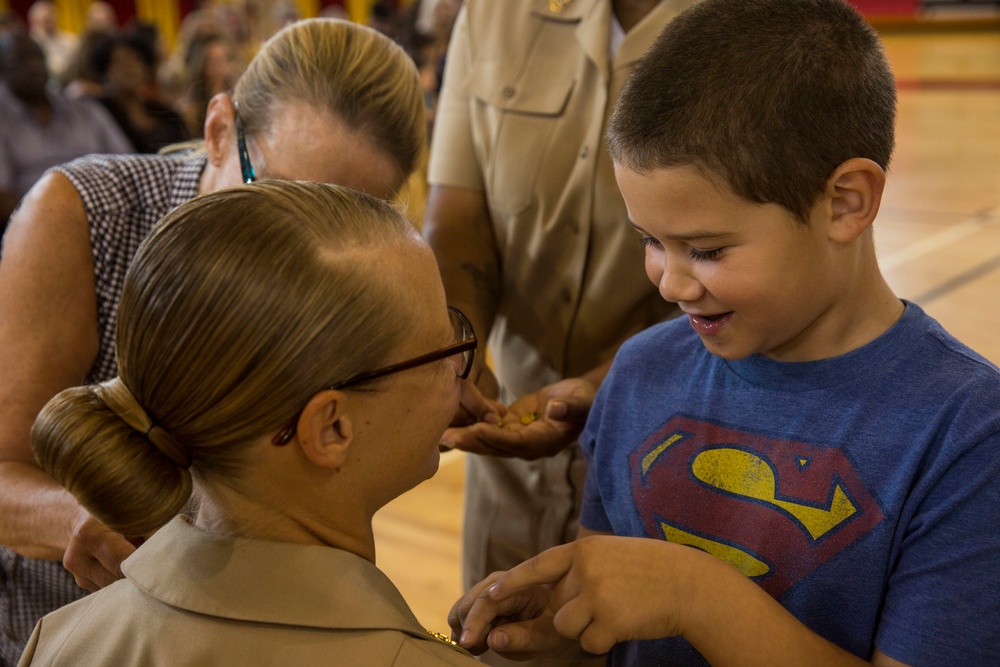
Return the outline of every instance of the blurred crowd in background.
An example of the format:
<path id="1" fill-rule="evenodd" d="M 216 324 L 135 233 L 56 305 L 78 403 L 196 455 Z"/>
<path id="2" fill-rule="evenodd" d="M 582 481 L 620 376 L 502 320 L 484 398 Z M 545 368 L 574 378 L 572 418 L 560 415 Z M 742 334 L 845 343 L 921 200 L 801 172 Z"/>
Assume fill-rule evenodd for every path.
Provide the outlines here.
<path id="1" fill-rule="evenodd" d="M 0 218 L 4 221 L 33 182 L 47 168 L 91 152 L 155 153 L 170 145 L 202 138 L 207 102 L 218 93 L 229 92 L 242 71 L 264 41 L 281 28 L 302 18 L 297 5 L 289 0 L 208 0 L 185 16 L 175 34 L 166 40 L 155 23 L 130 18 L 122 22 L 111 3 L 95 0 L 87 6 L 83 28 L 78 34 L 58 29 L 55 4 L 50 0 L 35 0 L 24 17 L 10 10 L 0 12 L 0 126 L 0 204 Z M 413 58 L 424 86 L 430 131 L 450 33 L 463 0 L 414 0 L 410 2 L 374 2 L 364 22 L 400 43 Z M 425 169 L 419 169 L 403 201 L 412 220 L 419 221 L 426 192 Z M 319 16 L 350 20 L 343 5 L 330 5 L 318 11 Z"/>
<path id="2" fill-rule="evenodd" d="M 208 2 L 183 18 L 175 47 L 168 50 L 155 24 L 133 20 L 121 26 L 113 6 L 101 0 L 96 0 L 87 8 L 85 28 L 80 35 L 57 29 L 55 5 L 49 0 L 37 0 L 31 7 L 26 21 L 9 9 L 0 15 L 0 36 L 20 29 L 28 33 L 44 52 L 50 85 L 59 88 L 70 99 L 92 98 L 103 102 L 139 152 L 152 152 L 181 138 L 200 138 L 208 100 L 216 93 L 228 91 L 260 44 L 280 28 L 301 18 L 295 4 L 278 2 L 267 8 L 255 0 L 236 2 Z M 448 39 L 462 0 L 416 0 L 403 6 L 390 2 L 374 2 L 366 24 L 398 41 L 413 56 L 425 84 L 428 109 L 432 114 Z M 347 11 L 337 4 L 321 9 L 320 16 L 348 19 Z"/>

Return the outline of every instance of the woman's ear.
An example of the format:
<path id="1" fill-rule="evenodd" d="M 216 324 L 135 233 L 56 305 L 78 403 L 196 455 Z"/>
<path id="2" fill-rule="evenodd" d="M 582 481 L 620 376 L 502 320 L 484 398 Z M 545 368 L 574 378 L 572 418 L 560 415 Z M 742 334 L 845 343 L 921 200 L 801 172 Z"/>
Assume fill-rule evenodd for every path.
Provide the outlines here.
<path id="1" fill-rule="evenodd" d="M 314 464 L 339 471 L 345 460 L 353 437 L 352 425 L 347 410 L 347 396 L 343 392 L 335 390 L 325 390 L 318 393 L 307 403 L 300 416 L 296 427 L 297 441 L 305 456 Z"/>
<path id="2" fill-rule="evenodd" d="M 204 129 L 205 149 L 209 162 L 218 169 L 221 165 L 227 152 L 233 150 L 236 144 L 235 117 L 235 109 L 231 98 L 226 93 L 220 93 L 213 96 L 208 105 Z"/>
<path id="3" fill-rule="evenodd" d="M 878 213 L 886 180 L 885 173 L 877 163 L 865 158 L 852 158 L 841 164 L 828 179 L 825 194 L 830 203 L 831 220 L 830 233 L 832 240 L 842 243 L 849 243 L 871 227 Z"/>

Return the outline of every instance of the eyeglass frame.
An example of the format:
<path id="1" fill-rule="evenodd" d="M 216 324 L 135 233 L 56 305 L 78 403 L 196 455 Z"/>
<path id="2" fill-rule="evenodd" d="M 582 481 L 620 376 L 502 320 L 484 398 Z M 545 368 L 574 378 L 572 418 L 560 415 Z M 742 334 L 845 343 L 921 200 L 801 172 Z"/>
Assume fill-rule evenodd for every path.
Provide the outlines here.
<path id="1" fill-rule="evenodd" d="M 464 367 L 455 375 L 462 380 L 467 379 L 474 364 L 478 342 L 472 323 L 462 311 L 452 306 L 448 306 L 449 313 L 454 313 L 469 332 L 470 337 L 435 351 L 371 371 L 359 373 L 341 382 L 328 386 L 327 390 L 340 390 L 432 363 L 460 353 L 470 352 Z M 298 419 L 302 415 L 300 410 L 272 439 L 272 445 L 281 446 L 288 444 L 294 436 Z"/>
<path id="2" fill-rule="evenodd" d="M 238 104 L 234 99 L 233 101 L 237 139 L 237 146 L 242 178 L 244 184 L 253 184 L 257 179 L 255 170 L 251 162 L 246 143 L 244 127 L 240 117 Z"/>

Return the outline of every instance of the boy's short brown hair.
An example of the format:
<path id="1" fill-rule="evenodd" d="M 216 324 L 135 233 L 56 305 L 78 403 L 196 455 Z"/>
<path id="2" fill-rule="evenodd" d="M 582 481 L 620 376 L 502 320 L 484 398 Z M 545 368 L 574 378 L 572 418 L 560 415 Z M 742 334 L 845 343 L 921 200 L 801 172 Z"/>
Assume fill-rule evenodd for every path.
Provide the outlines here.
<path id="1" fill-rule="evenodd" d="M 637 172 L 692 164 L 752 202 L 780 204 L 804 222 L 834 169 L 849 158 L 864 157 L 888 168 L 894 142 L 895 82 L 878 37 L 857 11 L 841 0 L 704 0 L 671 21 L 644 57 L 624 89 L 608 130 L 613 161 Z"/>

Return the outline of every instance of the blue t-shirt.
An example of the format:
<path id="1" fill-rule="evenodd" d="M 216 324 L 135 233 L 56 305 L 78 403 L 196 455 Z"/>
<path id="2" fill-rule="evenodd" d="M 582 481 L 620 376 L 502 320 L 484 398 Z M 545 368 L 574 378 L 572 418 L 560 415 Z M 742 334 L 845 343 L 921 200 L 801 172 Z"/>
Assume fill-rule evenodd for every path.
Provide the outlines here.
<path id="1" fill-rule="evenodd" d="M 590 529 L 667 540 L 700 548 L 736 566 L 816 633 L 867 660 L 876 646 L 890 657 L 912 665 L 1000 665 L 1000 370 L 949 335 L 916 305 L 907 303 L 903 316 L 890 330 L 868 345 L 836 358 L 804 363 L 777 362 L 758 355 L 732 362 L 709 354 L 685 319 L 666 322 L 636 336 L 622 347 L 597 397 L 581 442 L 591 461 L 580 524 Z M 704 659 L 682 638 L 622 643 L 611 652 L 609 665 L 705 665 Z"/>

